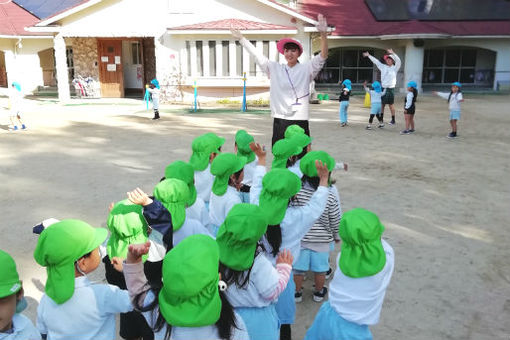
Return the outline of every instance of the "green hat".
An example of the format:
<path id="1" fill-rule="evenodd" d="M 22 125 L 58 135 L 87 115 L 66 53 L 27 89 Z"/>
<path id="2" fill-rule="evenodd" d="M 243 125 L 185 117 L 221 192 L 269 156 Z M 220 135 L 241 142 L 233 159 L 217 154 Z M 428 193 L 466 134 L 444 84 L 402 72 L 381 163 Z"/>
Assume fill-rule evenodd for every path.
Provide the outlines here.
<path id="1" fill-rule="evenodd" d="M 267 230 L 267 220 L 261 208 L 256 205 L 244 203 L 234 205 L 220 227 L 216 238 L 219 248 L 220 260 L 223 264 L 232 269 L 238 271 L 243 271 L 249 269 L 253 264 L 257 243 Z"/>
<path id="2" fill-rule="evenodd" d="M 142 206 L 133 203 L 127 199 L 125 199 L 116 203 L 110 212 L 107 221 L 107 226 L 111 234 L 107 244 L 107 253 L 110 258 L 117 257 L 126 258 L 128 250 L 128 246 L 131 244 L 145 243 L 148 239 L 147 228 L 148 226 L 142 212 Z M 145 261 L 147 257 L 145 254 L 142 258 Z"/>
<path id="3" fill-rule="evenodd" d="M 312 138 L 305 134 L 296 134 L 289 138 L 287 138 L 294 141 L 299 147 L 304 148 L 310 144 L 312 140 Z"/>
<path id="4" fill-rule="evenodd" d="M 22 287 L 16 267 L 15 260 L 6 252 L 0 249 L 0 299 L 17 293 Z"/>
<path id="5" fill-rule="evenodd" d="M 220 153 L 220 148 L 224 143 L 226 139 L 219 137 L 213 133 L 207 133 L 197 137 L 193 140 L 192 145 L 192 154 L 190 158 L 189 162 L 193 167 L 197 171 L 202 171 L 206 169 L 209 163 L 210 153 Z"/>
<path id="6" fill-rule="evenodd" d="M 235 137 L 235 141 L 237 145 L 238 151 L 238 155 L 242 156 L 247 158 L 247 163 L 250 163 L 255 160 L 255 156 L 254 152 L 250 149 L 250 143 L 254 142 L 254 137 L 249 134 L 244 130 L 240 130 L 236 133 Z"/>
<path id="7" fill-rule="evenodd" d="M 215 176 L 212 188 L 212 192 L 218 196 L 222 196 L 227 190 L 229 177 L 233 174 L 243 169 L 246 162 L 246 158 L 241 156 L 236 155 L 232 153 L 223 153 L 215 157 L 211 165 L 211 174 Z"/>
<path id="8" fill-rule="evenodd" d="M 259 204 L 266 216 L 269 225 L 278 225 L 284 218 L 289 201 L 289 199 L 298 193 L 301 188 L 301 181 L 298 176 L 287 169 L 273 169 L 264 176 L 262 183 L 263 188 L 262 189 L 259 200 Z"/>
<path id="9" fill-rule="evenodd" d="M 282 139 L 278 141 L 273 145 L 272 151 L 274 158 L 272 164 L 272 169 L 281 168 L 286 168 L 287 162 L 288 159 L 293 156 L 298 155 L 302 152 L 302 148 L 297 144 L 295 140 L 291 139 Z"/>
<path id="10" fill-rule="evenodd" d="M 220 316 L 222 304 L 218 289 L 219 276 L 218 272 L 219 264 L 219 253 L 218 246 L 212 237 L 200 234 L 187 237 L 167 253 L 163 261 L 162 274 L 164 283 L 158 297 L 159 307 L 161 313 L 169 325 L 180 327 L 199 327 L 216 324 Z"/>
<path id="11" fill-rule="evenodd" d="M 301 134 L 305 134 L 305 130 L 303 128 L 296 124 L 291 124 L 293 125 L 288 126 L 285 131 L 284 134 L 284 138 L 288 139 L 296 135 Z"/>
<path id="12" fill-rule="evenodd" d="M 355 208 L 343 214 L 340 224 L 339 231 L 339 235 L 343 242 L 341 248 L 341 253 L 339 262 L 339 266 L 342 272 L 348 277 L 357 278 L 365 277 L 374 275 L 379 272 L 384 268 L 386 261 L 386 257 L 381 240 L 381 236 L 384 230 L 384 226 L 380 222 L 378 217 L 373 213 L 361 208 Z"/>
<path id="13" fill-rule="evenodd" d="M 317 169 L 315 164 L 316 160 L 322 161 L 327 166 L 329 171 L 333 170 L 335 166 L 335 161 L 327 152 L 323 151 L 310 151 L 301 159 L 300 164 L 300 169 L 303 174 L 309 177 L 318 177 Z"/>
<path id="14" fill-rule="evenodd" d="M 192 166 L 188 163 L 181 161 L 175 161 L 166 167 L 165 172 L 165 179 L 174 178 L 181 180 L 187 184 L 190 192 L 190 198 L 187 204 L 188 206 L 192 206 L 196 202 L 197 193 L 196 188 L 194 182 L 194 170 Z"/>
<path id="15" fill-rule="evenodd" d="M 186 215 L 185 211 L 186 209 L 186 205 L 189 201 L 190 193 L 188 187 L 185 182 L 175 178 L 169 178 L 171 179 L 166 179 L 157 184 L 154 190 L 154 197 L 158 200 L 167 208 L 171 215 L 173 231 L 179 230 L 185 222 Z"/>
<path id="16" fill-rule="evenodd" d="M 74 294 L 75 268 L 75 261 L 97 248 L 106 238 L 108 233 L 106 229 L 102 228 L 95 228 L 83 221 L 72 219 L 67 219 L 56 223 L 44 230 L 41 234 L 34 252 L 34 258 L 39 265 L 46 267 L 47 273 L 47 279 L 45 287 L 45 291 L 48 296 L 58 304 L 62 304 L 71 298 Z"/>

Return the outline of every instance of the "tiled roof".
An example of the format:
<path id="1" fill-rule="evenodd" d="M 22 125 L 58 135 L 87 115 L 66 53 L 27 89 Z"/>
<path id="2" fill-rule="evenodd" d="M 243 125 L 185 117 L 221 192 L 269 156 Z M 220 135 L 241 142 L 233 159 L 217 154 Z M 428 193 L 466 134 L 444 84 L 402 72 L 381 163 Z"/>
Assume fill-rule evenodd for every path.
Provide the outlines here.
<path id="1" fill-rule="evenodd" d="M 39 19 L 19 6 L 15 3 L 11 2 L 3 3 L 6 1 L 0 2 L 0 35 L 17 36 L 31 36 L 44 35 L 44 34 L 25 31 L 24 28 L 33 25 L 40 20 Z"/>
<path id="2" fill-rule="evenodd" d="M 231 28 L 241 30 L 295 30 L 295 27 L 279 25 L 265 23 L 245 20 L 237 19 L 225 19 L 223 20 L 213 21 L 195 24 L 169 28 L 169 30 L 230 30 Z"/>
<path id="3" fill-rule="evenodd" d="M 332 34 L 338 36 L 373 36 L 407 34 L 443 34 L 459 36 L 466 35 L 505 35 L 510 36 L 510 21 L 421 21 L 417 20 L 403 21 L 377 21 L 364 0 L 300 0 L 298 7 L 299 12 L 309 17 L 313 17 L 320 13 L 325 15 L 329 25 L 333 25 L 337 28 Z"/>

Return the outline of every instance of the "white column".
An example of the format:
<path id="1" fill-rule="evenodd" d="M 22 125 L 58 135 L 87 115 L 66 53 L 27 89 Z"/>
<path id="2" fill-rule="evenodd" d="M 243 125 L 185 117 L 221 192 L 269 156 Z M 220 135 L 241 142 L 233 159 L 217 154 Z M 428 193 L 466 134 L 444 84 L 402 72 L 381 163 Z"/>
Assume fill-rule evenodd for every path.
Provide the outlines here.
<path id="1" fill-rule="evenodd" d="M 197 77 L 197 56 L 196 45 L 195 41 L 190 41 L 190 46 L 191 64 L 190 62 L 191 68 L 191 76 L 193 77 Z"/>
<path id="2" fill-rule="evenodd" d="M 245 72 L 247 76 L 250 76 L 250 55 L 247 49 L 243 48 L 242 50 L 243 58 L 243 63 L 242 68 L 243 72 Z"/>
<path id="3" fill-rule="evenodd" d="M 424 47 L 415 47 L 412 40 L 409 40 L 406 45 L 405 52 L 405 56 L 404 65 L 400 66 L 404 68 L 404 83 L 399 87 L 405 89 L 409 81 L 415 81 L 418 85 L 418 92 L 422 92 L 422 79 L 424 56 Z"/>
<path id="4" fill-rule="evenodd" d="M 9 89 L 11 87 L 10 86 L 13 82 L 17 80 L 16 78 L 18 74 L 18 72 L 15 58 L 14 54 L 12 50 L 5 50 L 4 53 L 5 60 L 5 64 L 7 75 L 7 84 Z"/>
<path id="5" fill-rule="evenodd" d="M 235 41 L 230 41 L 229 46 L 229 58 L 230 72 L 230 76 L 233 77 L 236 75 L 236 46 Z"/>
<path id="6" fill-rule="evenodd" d="M 505 82 L 505 83 L 510 81 L 510 48 L 506 44 L 504 47 L 502 43 L 502 46 L 496 50 L 496 59 L 494 69 L 495 73 L 494 80 L 493 89 L 497 91 L 498 82 Z"/>
<path id="7" fill-rule="evenodd" d="M 67 63 L 66 50 L 66 46 L 65 41 L 62 35 L 59 34 L 55 36 L 54 41 L 55 58 L 56 68 L 58 87 L 58 93 L 59 101 L 64 102 L 69 100 L 70 98 L 69 80 Z"/>
<path id="8" fill-rule="evenodd" d="M 209 56 L 210 52 L 209 45 L 209 41 L 207 40 L 203 40 L 202 44 L 203 58 L 203 75 L 206 77 L 210 76 L 210 67 Z"/>
<path id="9" fill-rule="evenodd" d="M 261 55 L 263 55 L 263 41 L 261 40 L 257 40 L 256 43 L 256 48 L 257 52 Z M 257 77 L 261 77 L 263 74 L 261 69 L 257 63 L 256 66 L 256 75 Z M 255 59 L 254 57 L 253 59 Z"/>
<path id="10" fill-rule="evenodd" d="M 269 59 L 272 61 L 278 61 L 278 55 L 279 53 L 277 49 L 276 42 L 277 41 L 270 41 L 269 44 Z"/>
<path id="11" fill-rule="evenodd" d="M 181 71 L 183 75 L 188 75 L 188 70 L 187 63 L 188 65 L 187 56 L 186 43 L 184 40 L 184 45 L 180 50 L 180 65 Z"/>
<path id="12" fill-rule="evenodd" d="M 216 44 L 216 75 L 217 77 L 221 77 L 223 74 L 222 65 L 223 67 L 223 56 L 222 41 L 220 40 L 218 41 L 217 39 Z"/>

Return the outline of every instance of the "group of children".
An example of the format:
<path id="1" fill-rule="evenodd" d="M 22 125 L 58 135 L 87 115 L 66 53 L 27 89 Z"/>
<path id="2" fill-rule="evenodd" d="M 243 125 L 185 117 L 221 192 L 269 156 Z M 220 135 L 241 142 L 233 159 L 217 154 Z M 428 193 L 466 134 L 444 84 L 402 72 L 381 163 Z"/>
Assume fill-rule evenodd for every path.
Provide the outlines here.
<path id="1" fill-rule="evenodd" d="M 285 132 L 285 137 L 274 144 L 271 170 L 266 169 L 267 152 L 246 130 L 239 130 L 235 136 L 234 153 L 222 152 L 225 140 L 211 132 L 195 138 L 191 146 L 192 154 L 188 162 L 177 160 L 166 166 L 164 176 L 149 195 L 139 188 L 128 192 L 126 198 L 110 205 L 106 229 L 93 227 L 83 221 L 71 219 L 42 224 L 33 230 L 40 234 L 34 254 L 35 261 L 47 270 L 45 292 L 38 306 L 36 328 L 20 312 L 26 307 L 22 286 L 13 259 L 6 253 L 0 250 L 0 339 L 115 339 L 115 316 L 120 313 L 120 335 L 126 339 L 221 339 L 228 340 L 291 339 L 291 325 L 295 322 L 296 303 L 303 299 L 302 285 L 305 273 L 310 270 L 315 274 L 314 301 L 321 302 L 329 294 L 304 339 L 372 339 L 369 326 L 378 322 L 386 289 L 390 281 L 394 264 L 393 250 L 381 237 L 384 228 L 375 214 L 358 207 L 342 215 L 339 194 L 330 175 L 335 168 L 348 168 L 338 164 L 328 152 L 311 150 L 311 139 L 298 125 L 290 125 Z M 325 285 L 326 274 L 330 271 L 329 254 L 337 242 L 342 242 L 341 251 L 333 265 L 335 274 L 327 289 Z M 97 269 L 104 262 L 107 284 L 92 283 L 86 275 Z"/>
<path id="2" fill-rule="evenodd" d="M 395 125 L 394 90 L 396 83 L 397 73 L 401 64 L 399 57 L 389 48 L 383 58 L 384 63 L 378 60 L 367 52 L 362 53 L 364 57 L 368 57 L 381 72 L 381 83 L 375 80 L 372 84 L 372 89 L 368 89 L 366 80 L 363 84 L 365 92 L 369 94 L 371 102 L 369 123 L 366 127 L 367 130 L 371 130 L 374 116 L 379 120 L 378 128 L 384 128 L 384 111 L 385 105 L 389 105 L 392 117 L 389 125 Z M 460 82 L 455 82 L 451 84 L 451 93 L 435 92 L 433 93 L 448 100 L 450 112 L 450 124 L 453 131 L 447 135 L 448 138 L 457 138 L 457 122 L 460 118 L 460 104 L 463 100 Z M 415 132 L 414 116 L 416 111 L 417 85 L 416 81 L 409 81 L 406 86 L 407 90 L 404 106 L 405 129 L 399 132 L 404 136 Z M 340 83 L 341 87 L 339 98 L 340 105 L 339 107 L 340 123 L 341 127 L 347 126 L 347 121 L 349 102 L 352 89 L 351 80 L 345 79 Z"/>

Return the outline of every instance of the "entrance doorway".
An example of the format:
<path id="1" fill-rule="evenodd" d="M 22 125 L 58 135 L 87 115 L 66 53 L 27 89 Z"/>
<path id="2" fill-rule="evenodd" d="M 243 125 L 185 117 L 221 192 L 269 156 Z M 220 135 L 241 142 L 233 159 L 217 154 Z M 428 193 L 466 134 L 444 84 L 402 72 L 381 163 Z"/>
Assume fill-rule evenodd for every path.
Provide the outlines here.
<path id="1" fill-rule="evenodd" d="M 122 60 L 122 40 L 114 40 L 98 39 L 98 48 L 99 78 L 101 86 L 101 91 L 102 97 L 110 97 L 117 98 L 124 97 L 124 80 Z"/>

